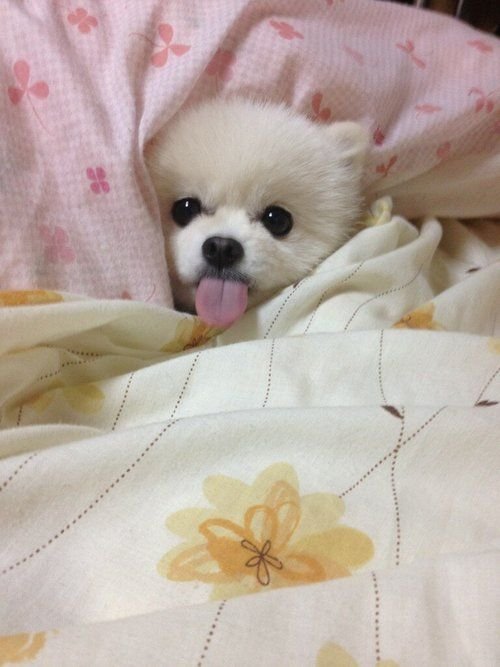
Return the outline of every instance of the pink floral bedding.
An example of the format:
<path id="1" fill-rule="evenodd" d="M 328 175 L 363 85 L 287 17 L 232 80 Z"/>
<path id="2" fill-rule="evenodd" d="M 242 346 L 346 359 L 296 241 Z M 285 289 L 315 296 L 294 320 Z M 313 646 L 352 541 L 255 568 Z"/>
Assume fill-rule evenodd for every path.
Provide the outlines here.
<path id="1" fill-rule="evenodd" d="M 499 213 L 498 184 L 500 177 L 500 49 L 498 40 L 445 17 L 372 0 L 276 0 L 269 2 L 234 0 L 174 2 L 151 0 L 111 2 L 58 0 L 4 0 L 0 9 L 2 38 L 0 46 L 0 114 L 3 130 L 0 137 L 0 289 L 51 288 L 102 297 L 139 299 L 169 305 L 171 301 L 159 214 L 142 158 L 144 144 L 164 122 L 188 103 L 219 93 L 236 92 L 285 100 L 319 122 L 351 118 L 368 125 L 374 139 L 367 172 L 368 195 L 392 194 L 398 211 L 408 216 L 424 214 L 478 216 Z"/>

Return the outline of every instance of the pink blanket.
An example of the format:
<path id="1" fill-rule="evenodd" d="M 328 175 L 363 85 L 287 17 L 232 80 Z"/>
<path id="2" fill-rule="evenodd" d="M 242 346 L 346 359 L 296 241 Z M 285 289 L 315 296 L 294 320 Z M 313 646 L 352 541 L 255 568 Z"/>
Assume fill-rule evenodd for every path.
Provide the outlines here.
<path id="1" fill-rule="evenodd" d="M 56 0 L 4 0 L 0 9 L 2 40 L 0 47 L 0 115 L 3 130 L 0 139 L 0 289 L 53 288 L 101 297 L 141 299 L 169 305 L 171 301 L 159 214 L 141 155 L 145 143 L 164 122 L 190 102 L 225 91 L 254 94 L 288 102 L 321 123 L 336 119 L 357 119 L 370 128 L 374 140 L 366 177 L 370 195 L 391 194 L 403 215 L 492 215 L 500 212 L 498 185 L 500 181 L 500 49 L 498 40 L 445 17 L 372 0 L 274 0 L 269 2 L 238 0 L 171 2 L 148 0 L 115 2 Z"/>

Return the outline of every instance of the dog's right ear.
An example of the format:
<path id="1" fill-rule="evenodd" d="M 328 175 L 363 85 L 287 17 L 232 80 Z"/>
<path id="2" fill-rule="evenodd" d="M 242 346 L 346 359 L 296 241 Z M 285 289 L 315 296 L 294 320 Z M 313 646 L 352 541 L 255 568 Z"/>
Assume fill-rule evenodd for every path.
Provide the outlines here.
<path id="1" fill-rule="evenodd" d="M 336 122 L 324 128 L 326 134 L 329 142 L 335 152 L 336 158 L 347 166 L 351 166 L 360 171 L 363 167 L 367 151 L 370 143 L 368 131 L 361 125 L 355 122 L 347 121 Z"/>

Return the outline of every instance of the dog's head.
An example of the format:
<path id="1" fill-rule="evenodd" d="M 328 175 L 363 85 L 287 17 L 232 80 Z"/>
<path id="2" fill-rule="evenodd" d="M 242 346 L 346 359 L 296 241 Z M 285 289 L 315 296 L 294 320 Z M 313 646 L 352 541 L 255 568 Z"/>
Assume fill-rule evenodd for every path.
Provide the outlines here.
<path id="1" fill-rule="evenodd" d="M 326 126 L 318 125 L 283 106 L 234 99 L 212 101 L 184 112 L 156 136 L 146 152 L 146 160 L 157 192 L 166 229 L 166 250 L 176 307 L 190 311 L 195 308 L 203 320 L 215 326 L 228 326 L 244 312 L 248 304 L 253 305 L 274 291 L 298 280 L 349 238 L 359 213 L 362 164 L 368 141 L 366 131 L 355 123 L 341 122 Z"/>

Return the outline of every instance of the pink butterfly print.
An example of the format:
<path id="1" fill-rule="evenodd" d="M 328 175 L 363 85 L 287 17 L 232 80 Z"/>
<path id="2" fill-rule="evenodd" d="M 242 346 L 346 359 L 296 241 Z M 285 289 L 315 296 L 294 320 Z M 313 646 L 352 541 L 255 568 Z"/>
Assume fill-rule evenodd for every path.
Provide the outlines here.
<path id="1" fill-rule="evenodd" d="M 474 48 L 482 53 L 489 53 L 493 51 L 493 47 L 489 44 L 479 39 L 475 40 L 472 40 L 467 42 L 468 45 Z"/>
<path id="2" fill-rule="evenodd" d="M 319 121 L 326 122 L 330 120 L 331 116 L 331 109 L 328 107 L 321 107 L 323 96 L 321 92 L 317 92 L 312 98 L 311 106 L 314 113 L 313 120 Z"/>
<path id="3" fill-rule="evenodd" d="M 442 110 L 443 107 L 425 103 L 424 104 L 416 105 L 415 109 L 417 112 L 416 116 L 419 117 L 422 113 L 428 115 L 432 115 L 430 114 L 436 113 Z"/>
<path id="4" fill-rule="evenodd" d="M 397 43 L 396 47 L 408 54 L 416 66 L 422 69 L 426 69 L 426 63 L 420 58 L 416 56 L 414 52 L 415 50 L 415 46 L 413 41 L 407 39 L 405 44 Z"/>
<path id="5" fill-rule="evenodd" d="M 492 96 L 496 91 L 493 91 L 487 94 L 477 87 L 472 87 L 467 95 L 474 95 L 478 96 L 475 103 L 475 112 L 480 112 L 484 108 L 487 113 L 491 113 L 493 110 L 495 105 L 494 101 L 488 98 Z"/>
<path id="6" fill-rule="evenodd" d="M 302 34 L 294 29 L 293 26 L 286 22 L 282 21 L 270 20 L 269 22 L 272 27 L 276 30 L 278 35 L 282 38 L 288 40 L 292 40 L 295 38 L 303 39 L 304 37 Z"/>
<path id="7" fill-rule="evenodd" d="M 440 144 L 436 150 L 436 155 L 440 161 L 445 159 L 448 158 L 451 150 L 451 142 L 447 141 L 441 144 Z"/>
<path id="8" fill-rule="evenodd" d="M 67 19 L 70 24 L 78 26 L 79 31 L 84 34 L 88 34 L 93 28 L 97 27 L 98 23 L 97 19 L 94 16 L 90 15 L 86 9 L 79 7 L 75 11 L 68 14 Z"/>
<path id="9" fill-rule="evenodd" d="M 375 145 L 379 146 L 383 144 L 385 140 L 385 136 L 380 127 L 378 125 L 373 134 L 373 138 Z"/>
<path id="10" fill-rule="evenodd" d="M 234 53 L 228 50 L 218 49 L 207 66 L 205 71 L 209 76 L 213 76 L 226 82 L 230 80 L 233 76 L 233 69 L 236 59 Z"/>
<path id="11" fill-rule="evenodd" d="M 106 174 L 105 170 L 101 167 L 96 167 L 95 170 L 89 166 L 86 170 L 87 178 L 92 181 L 90 185 L 91 190 L 96 194 L 98 194 L 101 192 L 105 193 L 109 193 L 110 189 L 109 184 L 106 179 Z"/>
<path id="12" fill-rule="evenodd" d="M 46 261 L 53 263 L 61 262 L 67 264 L 74 262 L 77 256 L 69 243 L 69 237 L 66 231 L 61 227 L 56 225 L 53 229 L 43 224 L 38 226 L 40 236 L 45 245 L 44 252 Z"/>
<path id="13" fill-rule="evenodd" d="M 344 46 L 343 49 L 347 54 L 353 58 L 358 65 L 363 65 L 364 63 L 364 58 L 363 54 L 356 50 L 348 46 Z"/>
<path id="14" fill-rule="evenodd" d="M 8 87 L 8 95 L 13 105 L 19 104 L 25 95 L 37 119 L 43 128 L 48 132 L 34 106 L 31 96 L 41 99 L 47 98 L 49 94 L 49 88 L 46 82 L 41 80 L 37 81 L 29 86 L 30 74 L 30 65 L 24 60 L 15 61 L 13 68 L 14 75 L 20 87 L 14 86 Z"/>
<path id="15" fill-rule="evenodd" d="M 176 56 L 182 56 L 190 50 L 191 46 L 180 44 L 172 44 L 173 34 L 174 34 L 173 27 L 169 24 L 160 24 L 158 27 L 158 34 L 164 45 L 155 44 L 156 47 L 160 46 L 160 51 L 155 52 L 150 60 L 152 65 L 158 68 L 163 67 L 167 62 L 169 53 L 171 52 Z"/>
<path id="16" fill-rule="evenodd" d="M 379 173 L 383 174 L 383 178 L 387 176 L 391 168 L 396 162 L 398 158 L 396 157 L 398 156 L 392 156 L 389 160 L 387 164 L 383 164 L 383 163 L 377 165 L 376 168 L 376 172 Z"/>

